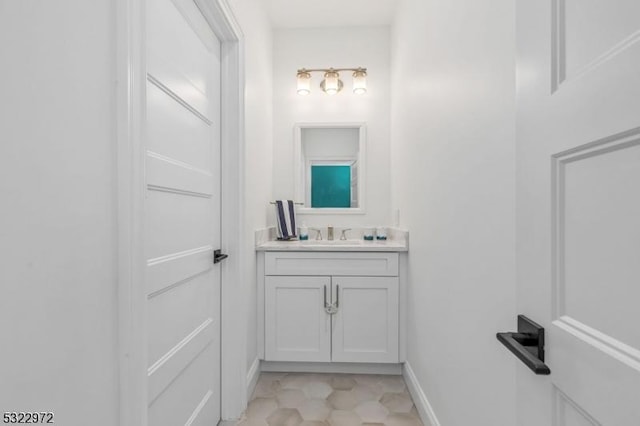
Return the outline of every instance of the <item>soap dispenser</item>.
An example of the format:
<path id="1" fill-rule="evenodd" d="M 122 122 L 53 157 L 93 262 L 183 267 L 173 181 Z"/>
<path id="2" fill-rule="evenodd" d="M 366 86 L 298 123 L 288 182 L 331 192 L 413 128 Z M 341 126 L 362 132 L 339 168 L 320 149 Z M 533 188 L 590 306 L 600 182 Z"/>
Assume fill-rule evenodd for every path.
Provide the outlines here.
<path id="1" fill-rule="evenodd" d="M 303 222 L 300 228 L 300 231 L 299 240 L 304 241 L 309 239 L 308 232 L 308 228 L 306 224 L 306 222 Z"/>

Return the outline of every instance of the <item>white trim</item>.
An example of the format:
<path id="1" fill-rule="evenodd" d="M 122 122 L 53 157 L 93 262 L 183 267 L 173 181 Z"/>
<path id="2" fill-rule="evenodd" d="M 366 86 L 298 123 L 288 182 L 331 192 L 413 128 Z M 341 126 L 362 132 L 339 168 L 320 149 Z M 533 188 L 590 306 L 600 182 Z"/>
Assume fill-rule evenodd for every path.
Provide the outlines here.
<path id="1" fill-rule="evenodd" d="M 363 215 L 367 212 L 360 208 L 316 208 L 298 207 L 295 214 L 304 215 L 337 215 L 335 214 L 344 215 Z"/>
<path id="2" fill-rule="evenodd" d="M 145 50 L 145 1 L 118 0 L 116 14 L 116 63 L 117 85 L 116 89 L 118 205 L 118 252 L 120 419 L 120 426 L 144 426 L 148 424 L 147 413 L 146 316 L 144 279 L 146 262 L 143 249 L 144 223 L 144 117 L 146 77 Z M 243 203 L 244 181 L 244 50 L 241 31 L 226 0 L 194 0 L 222 45 L 222 139 L 222 191 L 221 248 L 231 256 L 222 264 L 221 335 L 221 414 L 223 419 L 234 419 L 239 417 L 246 407 L 247 398 L 245 358 L 237 355 L 246 353 L 246 337 L 238 331 L 246 321 L 244 310 L 235 308 L 243 303 L 244 265 L 246 261 L 242 250 L 244 209 Z"/>
<path id="3" fill-rule="evenodd" d="M 265 274 L 265 252 L 257 252 L 256 261 L 256 272 L 257 294 L 257 335 L 257 355 L 259 359 L 265 359 Z"/>
<path id="4" fill-rule="evenodd" d="M 436 416 L 434 411 L 425 394 L 409 363 L 405 362 L 403 370 L 403 376 L 407 385 L 407 387 L 422 420 L 425 426 L 440 426 L 440 423 Z"/>
<path id="5" fill-rule="evenodd" d="M 398 270 L 399 286 L 398 284 L 399 294 L 399 350 L 398 352 L 399 362 L 403 363 L 406 362 L 407 354 L 408 328 L 408 256 L 407 252 L 400 252 L 398 258 L 399 266 Z M 392 232 L 386 231 L 390 234 Z"/>
<path id="6" fill-rule="evenodd" d="M 246 407 L 248 399 L 246 381 L 246 335 L 237 330 L 247 330 L 245 310 L 237 308 L 243 306 L 246 299 L 244 292 L 246 278 L 244 273 L 246 262 L 243 244 L 245 240 L 243 226 L 244 220 L 244 89 L 245 83 L 244 44 L 242 32 L 226 0 L 193 0 L 221 42 L 222 62 L 221 72 L 222 124 L 222 157 L 221 166 L 222 192 L 221 247 L 230 257 L 222 263 L 221 330 L 221 420 L 234 420 L 239 418 Z"/>
<path id="7" fill-rule="evenodd" d="M 390 364 L 334 362 L 299 362 L 277 361 L 261 361 L 261 371 L 268 372 L 317 373 L 354 374 L 402 375 L 402 364 Z"/>
<path id="8" fill-rule="evenodd" d="M 260 364 L 260 360 L 256 357 L 253 362 L 247 373 L 246 384 L 247 382 L 247 388 L 246 392 L 248 399 L 252 395 L 254 391 L 261 372 Z"/>
<path id="9" fill-rule="evenodd" d="M 118 270 L 119 376 L 120 426 L 138 426 L 147 424 L 147 371 L 146 314 L 145 310 L 146 290 L 144 284 L 146 263 L 142 244 L 144 233 L 144 167 L 145 155 L 143 143 L 143 125 L 145 100 L 146 68 L 144 51 L 144 13 L 145 1 L 117 0 L 116 9 L 116 93 L 117 159 L 116 163 L 118 214 L 117 245 Z"/>

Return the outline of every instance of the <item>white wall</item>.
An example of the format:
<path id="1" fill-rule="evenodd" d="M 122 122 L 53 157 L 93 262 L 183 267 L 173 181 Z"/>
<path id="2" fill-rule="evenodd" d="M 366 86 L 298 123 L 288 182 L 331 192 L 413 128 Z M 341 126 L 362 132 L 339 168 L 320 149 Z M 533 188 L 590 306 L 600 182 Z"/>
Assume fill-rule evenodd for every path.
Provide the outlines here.
<path id="1" fill-rule="evenodd" d="M 322 157 L 326 158 L 337 157 L 343 157 L 356 159 L 359 151 L 359 128 L 302 128 L 301 135 L 302 152 L 305 157 Z"/>
<path id="2" fill-rule="evenodd" d="M 246 67 L 245 72 L 246 83 L 245 92 L 245 229 L 245 256 L 247 260 L 245 274 L 247 282 L 246 305 L 241 308 L 247 311 L 247 351 L 246 356 L 248 370 L 257 357 L 257 323 L 256 312 L 257 300 L 254 230 L 268 226 L 269 203 L 272 199 L 272 147 L 273 124 L 272 101 L 272 32 L 264 7 L 264 2 L 260 0 L 232 0 L 231 5 L 244 34 Z"/>
<path id="3" fill-rule="evenodd" d="M 106 0 L 62 0 L 53 2 L 29 1 L 0 1 L 0 193 L 2 199 L 0 237 L 0 335 L 2 339 L 0 354 L 0 411 L 54 411 L 55 423 L 72 426 L 88 424 L 110 426 L 118 424 L 117 303 L 116 263 L 115 84 L 115 35 L 114 2 Z"/>
<path id="4" fill-rule="evenodd" d="M 483 2 L 459 0 L 403 0 L 392 33 L 392 187 L 393 207 L 399 209 L 401 225 L 411 230 L 411 246 L 409 254 L 409 301 L 408 360 L 443 426 L 511 426 L 515 424 L 515 358 L 495 340 L 495 332 L 515 328 L 514 203 L 515 76 L 514 5 L 510 0 Z"/>
<path id="5" fill-rule="evenodd" d="M 298 122 L 365 122 L 367 126 L 367 144 L 366 215 L 301 215 L 297 220 L 306 222 L 308 226 L 324 227 L 330 224 L 336 226 L 389 225 L 390 216 L 390 180 L 389 163 L 390 113 L 390 72 L 389 27 L 350 27 L 346 28 L 300 29 L 276 29 L 274 33 L 273 78 L 273 166 L 273 195 L 275 199 L 294 199 L 293 140 L 294 124 Z M 351 92 L 352 81 L 351 72 L 340 73 L 346 87 L 339 94 L 332 96 L 325 95 L 319 87 L 323 75 L 316 73 L 312 74 L 312 93 L 307 96 L 299 96 L 296 92 L 296 72 L 298 68 L 359 67 L 368 67 L 368 93 L 360 97 Z"/>

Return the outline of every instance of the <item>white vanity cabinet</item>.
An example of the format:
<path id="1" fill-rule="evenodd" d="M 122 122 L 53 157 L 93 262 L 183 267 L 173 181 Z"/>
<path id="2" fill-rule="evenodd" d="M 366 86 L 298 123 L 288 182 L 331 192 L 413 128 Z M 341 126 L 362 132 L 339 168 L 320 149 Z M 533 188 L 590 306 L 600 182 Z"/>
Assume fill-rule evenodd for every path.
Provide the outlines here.
<path id="1" fill-rule="evenodd" d="M 333 362 L 365 363 L 399 363 L 399 253 L 373 252 L 265 252 L 264 258 L 264 360 L 269 361 Z"/>

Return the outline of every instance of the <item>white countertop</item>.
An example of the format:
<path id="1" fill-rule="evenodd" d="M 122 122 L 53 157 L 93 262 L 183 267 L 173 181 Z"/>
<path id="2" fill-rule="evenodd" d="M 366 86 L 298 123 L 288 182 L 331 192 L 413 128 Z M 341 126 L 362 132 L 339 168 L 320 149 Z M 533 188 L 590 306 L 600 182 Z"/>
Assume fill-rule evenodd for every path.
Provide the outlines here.
<path id="1" fill-rule="evenodd" d="M 406 240 L 367 241 L 363 240 L 312 240 L 300 241 L 296 240 L 292 241 L 278 241 L 277 240 L 263 242 L 256 245 L 256 251 L 319 251 L 354 252 L 404 252 L 408 251 L 408 246 Z"/>

